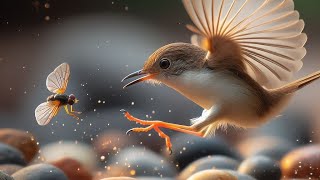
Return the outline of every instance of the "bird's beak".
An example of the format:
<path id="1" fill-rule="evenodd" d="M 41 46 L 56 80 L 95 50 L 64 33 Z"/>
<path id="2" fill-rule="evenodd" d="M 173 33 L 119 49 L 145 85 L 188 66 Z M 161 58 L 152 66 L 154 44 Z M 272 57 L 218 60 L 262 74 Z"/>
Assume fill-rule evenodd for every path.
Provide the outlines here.
<path id="1" fill-rule="evenodd" d="M 75 99 L 75 104 L 79 102 L 79 100 L 77 99 Z"/>
<path id="2" fill-rule="evenodd" d="M 143 81 L 145 81 L 153 78 L 156 74 L 151 74 L 143 72 L 143 70 L 139 70 L 139 71 L 134 72 L 128 75 L 124 78 L 123 78 L 121 82 L 125 81 L 127 79 L 142 75 L 146 75 L 142 77 L 130 82 L 131 83 L 126 84 L 123 88 L 125 89 L 127 87 Z"/>

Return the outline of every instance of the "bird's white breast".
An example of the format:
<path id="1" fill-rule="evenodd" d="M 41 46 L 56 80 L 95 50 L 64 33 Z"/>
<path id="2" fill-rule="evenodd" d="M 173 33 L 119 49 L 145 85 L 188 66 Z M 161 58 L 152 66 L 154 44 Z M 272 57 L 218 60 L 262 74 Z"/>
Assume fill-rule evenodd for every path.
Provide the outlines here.
<path id="1" fill-rule="evenodd" d="M 186 97 L 205 109 L 209 109 L 215 105 L 221 105 L 225 111 L 225 119 L 231 120 L 244 121 L 255 121 L 257 117 L 256 110 L 259 99 L 258 98 L 247 84 L 240 79 L 229 73 L 223 72 L 215 72 L 211 70 L 206 70 L 205 69 L 198 71 L 187 71 L 182 74 L 177 76 L 164 79 L 160 79 L 163 83 L 179 92 Z"/>
<path id="2" fill-rule="evenodd" d="M 205 109 L 209 109 L 217 102 L 223 101 L 225 103 L 231 104 L 244 102 L 251 98 L 252 91 L 248 90 L 247 85 L 240 80 L 235 78 L 231 75 L 221 72 L 216 72 L 209 70 L 201 70 L 199 71 L 187 71 L 178 76 L 172 77 L 161 81 L 165 83 L 165 84 L 179 92 L 197 104 Z"/>

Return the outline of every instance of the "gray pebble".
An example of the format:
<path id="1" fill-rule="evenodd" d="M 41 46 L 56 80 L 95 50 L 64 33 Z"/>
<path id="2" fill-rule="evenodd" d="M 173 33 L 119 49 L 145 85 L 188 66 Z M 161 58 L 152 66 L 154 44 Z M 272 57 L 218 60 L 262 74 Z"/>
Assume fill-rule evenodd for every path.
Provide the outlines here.
<path id="1" fill-rule="evenodd" d="M 46 164 L 35 164 L 37 165 L 32 165 L 22 169 L 13 174 L 12 176 L 14 179 L 15 180 L 68 180 L 68 179 L 64 173 L 59 169 L 52 165 Z"/>
<path id="2" fill-rule="evenodd" d="M 0 143 L 0 164 L 11 164 L 26 165 L 26 163 L 24 157 L 22 153 L 16 149 L 8 145 Z"/>
<path id="3" fill-rule="evenodd" d="M 238 169 L 238 172 L 242 173 L 247 174 L 259 180 L 271 180 L 269 179 L 276 180 L 280 180 L 282 175 L 280 167 L 278 162 L 270 158 L 263 156 L 256 156 L 247 159 L 241 163 Z"/>
<path id="4" fill-rule="evenodd" d="M 0 180 L 14 180 L 12 177 L 1 171 L 0 172 Z"/>

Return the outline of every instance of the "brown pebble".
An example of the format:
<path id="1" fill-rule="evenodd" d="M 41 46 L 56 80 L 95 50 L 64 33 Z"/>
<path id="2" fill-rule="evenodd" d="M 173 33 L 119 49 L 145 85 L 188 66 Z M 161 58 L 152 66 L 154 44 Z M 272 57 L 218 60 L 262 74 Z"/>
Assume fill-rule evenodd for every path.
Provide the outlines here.
<path id="1" fill-rule="evenodd" d="M 187 180 L 237 180 L 237 178 L 231 174 L 225 171 L 221 170 L 205 170 L 197 173 L 188 178 Z"/>
<path id="2" fill-rule="evenodd" d="M 281 161 L 281 166 L 283 174 L 283 178 L 294 178 L 315 179 L 320 179 L 320 145 L 312 145 L 308 146 L 302 147 L 292 151 L 285 156 Z"/>
<path id="3" fill-rule="evenodd" d="M 23 168 L 23 166 L 16 165 L 12 164 L 3 164 L 1 165 L 0 166 L 0 171 L 1 171 L 9 175 L 11 175 L 17 171 Z"/>
<path id="4" fill-rule="evenodd" d="M 92 175 L 91 174 L 82 164 L 75 160 L 70 158 L 65 158 L 58 160 L 50 163 L 63 171 L 65 173 L 69 180 L 90 180 L 92 179 Z"/>
<path id="5" fill-rule="evenodd" d="M 7 144 L 16 148 L 22 152 L 27 162 L 30 162 L 38 152 L 39 148 L 35 139 L 33 135 L 24 131 L 17 130 L 13 129 L 0 129 L 0 142 Z"/>

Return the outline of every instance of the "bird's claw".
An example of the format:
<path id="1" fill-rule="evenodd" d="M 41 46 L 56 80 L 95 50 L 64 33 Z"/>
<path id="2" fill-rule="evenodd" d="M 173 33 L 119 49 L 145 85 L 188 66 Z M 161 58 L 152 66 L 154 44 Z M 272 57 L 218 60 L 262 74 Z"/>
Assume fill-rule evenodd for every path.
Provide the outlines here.
<path id="1" fill-rule="evenodd" d="M 128 112 L 124 109 L 121 109 L 120 112 L 122 112 L 124 115 Z"/>
<path id="2" fill-rule="evenodd" d="M 126 133 L 126 135 L 130 135 L 130 134 L 133 130 L 134 129 L 129 129 Z"/>
<path id="3" fill-rule="evenodd" d="M 168 148 L 169 154 L 170 155 L 172 155 L 173 152 L 171 148 Z"/>

